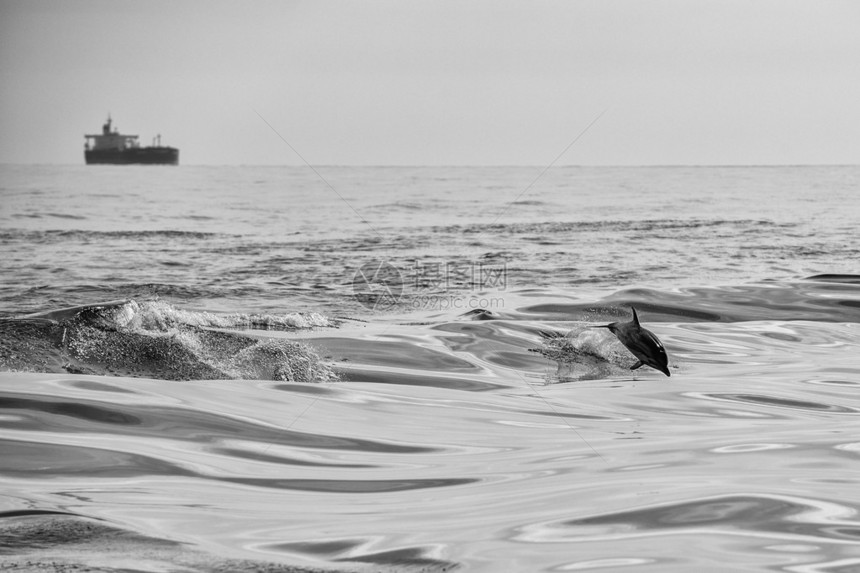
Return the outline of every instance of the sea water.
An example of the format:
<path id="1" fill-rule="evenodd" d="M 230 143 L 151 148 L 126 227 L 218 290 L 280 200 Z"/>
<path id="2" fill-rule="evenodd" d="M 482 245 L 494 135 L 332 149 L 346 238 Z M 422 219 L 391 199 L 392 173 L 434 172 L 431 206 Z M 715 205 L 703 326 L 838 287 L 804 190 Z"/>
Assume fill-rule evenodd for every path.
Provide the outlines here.
<path id="1" fill-rule="evenodd" d="M 258 570 L 263 563 L 349 570 L 426 571 L 860 571 L 860 346 L 860 167 L 253 167 L 1 166 L 0 176 L 0 523 L 51 514 L 101 524 L 184 548 L 136 562 L 139 570 L 164 570 L 191 550 L 231 560 L 230 569 Z M 630 306 L 668 349 L 671 378 L 646 367 L 631 372 L 635 359 L 608 331 L 587 327 L 630 318 Z M 38 549 L 66 562 L 96 560 L 109 570 L 128 566 L 108 545 L 74 558 L 53 545 L 18 537 L 0 563 L 17 567 Z"/>

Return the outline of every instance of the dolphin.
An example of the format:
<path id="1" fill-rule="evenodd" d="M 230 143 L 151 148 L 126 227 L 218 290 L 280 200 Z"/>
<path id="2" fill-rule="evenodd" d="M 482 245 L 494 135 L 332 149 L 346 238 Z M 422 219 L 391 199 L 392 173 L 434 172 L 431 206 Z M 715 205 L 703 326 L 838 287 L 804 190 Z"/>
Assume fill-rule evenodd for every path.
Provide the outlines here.
<path id="1" fill-rule="evenodd" d="M 620 341 L 638 360 L 636 364 L 632 366 L 631 370 L 637 369 L 644 365 L 649 366 L 669 376 L 668 361 L 667 353 L 659 339 L 650 331 L 641 326 L 635 309 L 631 306 L 634 318 L 629 322 L 616 322 L 606 325 L 595 326 L 591 328 L 608 328 Z"/>

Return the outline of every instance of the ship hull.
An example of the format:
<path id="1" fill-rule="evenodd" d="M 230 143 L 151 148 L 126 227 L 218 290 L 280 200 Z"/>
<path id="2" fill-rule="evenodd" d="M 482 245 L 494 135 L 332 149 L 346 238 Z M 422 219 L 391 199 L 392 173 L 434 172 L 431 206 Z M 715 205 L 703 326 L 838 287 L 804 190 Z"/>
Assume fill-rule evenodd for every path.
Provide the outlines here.
<path id="1" fill-rule="evenodd" d="M 86 164 L 146 164 L 169 165 L 178 165 L 179 155 L 179 150 L 171 147 L 145 147 L 120 150 L 115 149 L 99 150 L 85 150 L 85 158 Z"/>

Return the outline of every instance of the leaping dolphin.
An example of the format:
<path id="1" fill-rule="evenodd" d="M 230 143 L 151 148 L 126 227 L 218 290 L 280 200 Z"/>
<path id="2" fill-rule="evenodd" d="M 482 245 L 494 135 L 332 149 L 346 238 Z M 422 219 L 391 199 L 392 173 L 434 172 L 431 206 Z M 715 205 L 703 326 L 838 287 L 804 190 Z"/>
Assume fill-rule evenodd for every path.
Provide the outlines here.
<path id="1" fill-rule="evenodd" d="M 641 326 L 635 309 L 631 306 L 634 318 L 629 322 L 616 322 L 606 325 L 595 326 L 594 328 L 608 328 L 620 341 L 638 360 L 636 364 L 632 366 L 631 370 L 637 369 L 644 365 L 649 366 L 664 373 L 666 376 L 670 376 L 667 353 L 659 339 L 650 331 Z"/>

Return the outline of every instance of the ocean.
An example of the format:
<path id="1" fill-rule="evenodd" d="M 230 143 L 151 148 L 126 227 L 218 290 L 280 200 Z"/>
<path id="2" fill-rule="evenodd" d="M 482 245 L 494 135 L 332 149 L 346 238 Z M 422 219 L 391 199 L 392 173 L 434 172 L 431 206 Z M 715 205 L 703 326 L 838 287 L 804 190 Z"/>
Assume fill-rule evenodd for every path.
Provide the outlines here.
<path id="1" fill-rule="evenodd" d="M 0 570 L 93 571 L 608 571 L 643 572 L 731 571 L 860 572 L 860 166 L 710 167 L 311 167 L 5 166 L 0 171 Z M 636 359 L 608 330 L 588 327 L 631 319 L 631 306 L 667 349 L 671 378 L 647 366 L 631 371 Z"/>

